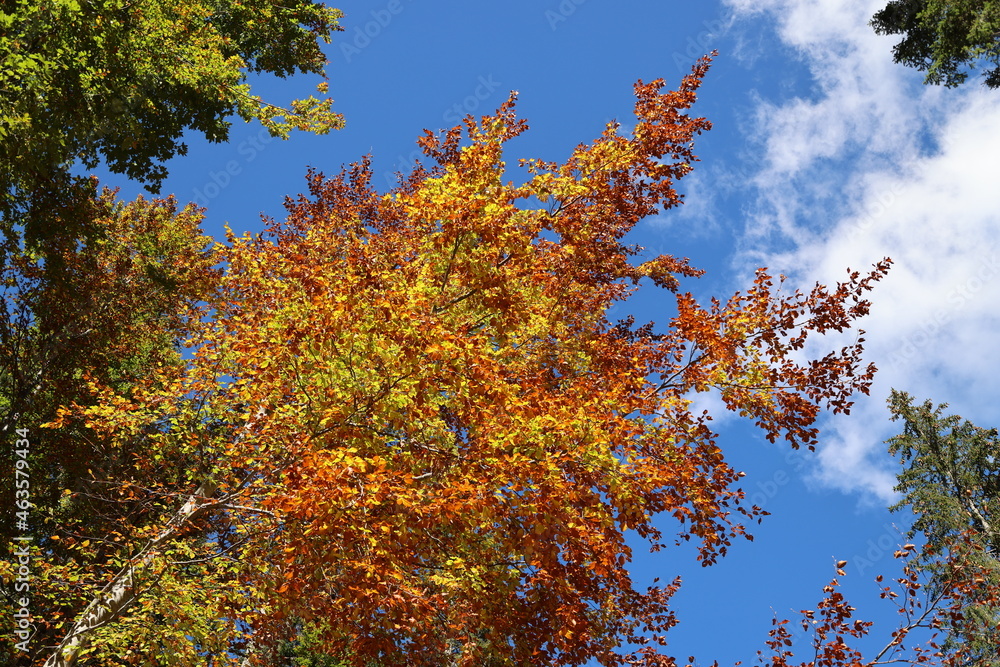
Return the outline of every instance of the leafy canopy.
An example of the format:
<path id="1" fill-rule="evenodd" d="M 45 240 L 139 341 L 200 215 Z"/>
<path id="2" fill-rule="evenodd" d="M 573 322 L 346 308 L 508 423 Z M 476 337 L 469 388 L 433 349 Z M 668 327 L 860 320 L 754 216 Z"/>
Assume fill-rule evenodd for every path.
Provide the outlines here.
<path id="1" fill-rule="evenodd" d="M 30 594 L 34 618 L 30 646 L 35 657 L 57 643 L 65 632 L 52 620 L 75 611 L 85 596 L 78 586 L 98 584 L 115 571 L 122 546 L 140 538 L 159 518 L 156 495 L 136 493 L 137 488 L 152 488 L 191 468 L 191 459 L 166 452 L 160 458 L 160 468 L 144 474 L 135 468 L 137 458 L 150 455 L 148 438 L 136 438 L 125 444 L 94 436 L 83 420 L 69 420 L 61 429 L 41 430 L 36 426 L 55 419 L 61 406 L 94 406 L 93 382 L 122 393 L 185 366 L 179 344 L 202 313 L 194 306 L 210 296 L 219 278 L 208 240 L 197 229 L 202 216 L 191 206 L 182 209 L 171 199 L 123 203 L 107 190 L 89 200 L 87 224 L 93 232 L 83 242 L 49 239 L 44 255 L 61 260 L 58 273 L 40 254 L 7 243 L 9 261 L 0 268 L 0 439 L 11 454 L 0 458 L 0 492 L 7 499 L 30 499 L 31 541 L 44 555 L 33 560 L 33 573 L 45 581 L 64 580 L 73 584 L 68 587 L 32 586 Z M 31 486 L 26 489 L 14 470 L 17 430 L 27 428 Z M 2 565 L 6 600 L 18 600 L 10 564 L 19 562 L 15 558 Z M 0 534 L 8 540 L 23 533 L 15 528 L 15 515 L 9 511 L 0 518 Z M 8 618 L 2 631 L 9 641 L 15 638 Z M 172 510 L 172 497 L 160 502 Z"/>
<path id="2" fill-rule="evenodd" d="M 143 0 L 113 0 L 36 2 L 20 0 L 4 4 L 0 16 L 0 209 L 9 231 L 15 213 L 36 221 L 28 229 L 30 239 L 42 234 L 45 215 L 86 194 L 77 191 L 86 184 L 70 176 L 70 169 L 77 161 L 90 170 L 102 160 L 111 171 L 145 183 L 155 193 L 166 174 L 165 161 L 187 151 L 181 135 L 188 129 L 202 133 L 210 142 L 226 141 L 233 113 L 247 121 L 258 119 L 276 136 L 286 137 L 292 128 L 322 133 L 343 125 L 341 116 L 331 111 L 332 100 L 310 97 L 292 102 L 289 110 L 274 106 L 251 94 L 247 72 L 271 73 L 283 77 L 299 72 L 323 75 L 325 59 L 318 45 L 339 29 L 340 12 L 310 0 Z"/>
<path id="3" fill-rule="evenodd" d="M 821 407 L 848 412 L 852 392 L 867 391 L 874 368 L 860 366 L 861 341 L 816 360 L 798 361 L 801 349 L 817 334 L 846 330 L 869 309 L 863 295 L 888 269 L 888 260 L 833 287 L 784 294 L 763 269 L 747 292 L 701 306 L 680 282 L 702 274 L 684 259 L 663 255 L 635 264 L 640 250 L 621 241 L 643 217 L 681 203 L 672 183 L 692 170 L 694 138 L 711 125 L 687 114 L 709 65 L 706 59 L 672 92 L 660 81 L 636 84 L 635 129 L 626 137 L 613 122 L 596 141 L 578 146 L 563 164 L 523 159 L 528 178 L 519 186 L 506 179 L 503 145 L 527 128 L 514 114 L 514 96 L 492 115 L 419 141 L 435 166 L 419 167 L 388 194 L 373 191 L 367 159 L 331 179 L 310 173 L 309 194 L 287 202 L 288 217 L 258 236 L 234 238 L 216 250 L 226 272 L 189 342 L 194 358 L 125 391 L 94 381 L 92 403 L 65 407 L 51 426 L 82 423 L 94 441 L 139 454 L 133 464 L 144 485 L 118 480 L 121 491 L 142 498 L 157 521 L 121 545 L 118 575 L 104 575 L 104 594 L 115 601 L 84 614 L 80 591 L 101 588 L 90 563 L 76 564 L 88 587 L 74 587 L 76 608 L 62 613 L 72 627 L 62 643 L 68 654 L 87 652 L 97 664 L 113 664 L 116 655 L 168 646 L 177 665 L 200 664 L 194 655 L 265 665 L 297 639 L 309 638 L 309 649 L 355 665 L 674 664 L 655 647 L 675 621 L 668 602 L 680 581 L 636 591 L 626 566 L 632 557 L 625 536 L 633 530 L 655 549 L 691 540 L 702 563 L 711 565 L 762 511 L 743 505 L 738 473 L 727 464 L 704 415 L 691 410 L 691 394 L 717 389 L 727 407 L 753 419 L 769 438 L 810 447 L 817 441 L 814 422 Z M 642 284 L 663 291 L 665 326 L 608 321 L 606 312 Z M 228 645 L 181 652 L 183 642 L 203 641 L 210 618 L 226 625 Z M 154 481 L 165 460 L 184 460 L 198 461 L 186 474 Z M 653 521 L 663 513 L 677 520 L 675 538 L 662 534 Z M 155 620 L 161 604 L 170 605 L 169 627 Z M 56 596 L 71 576 L 48 580 Z"/>
<path id="4" fill-rule="evenodd" d="M 948 616 L 942 624 L 948 631 L 946 647 L 957 654 L 954 664 L 973 663 L 985 667 L 1000 665 L 996 650 L 1000 642 L 1000 525 L 1000 438 L 996 429 L 978 427 L 956 415 L 944 415 L 947 405 L 934 406 L 930 400 L 916 405 L 908 394 L 894 390 L 889 401 L 893 418 L 903 421 L 903 431 L 890 441 L 890 452 L 898 457 L 903 466 L 896 489 L 905 495 L 893 509 L 910 509 L 916 516 L 910 536 L 921 534 L 927 544 L 914 566 L 930 577 L 932 587 L 937 591 L 959 591 L 961 603 L 960 613 Z"/>
<path id="5" fill-rule="evenodd" d="M 955 87 L 966 81 L 969 71 L 982 67 L 985 85 L 990 88 L 1000 88 L 1000 3 L 995 0 L 892 0 L 872 18 L 871 24 L 879 35 L 903 35 L 902 40 L 893 47 L 894 61 L 926 72 L 925 83 Z"/>

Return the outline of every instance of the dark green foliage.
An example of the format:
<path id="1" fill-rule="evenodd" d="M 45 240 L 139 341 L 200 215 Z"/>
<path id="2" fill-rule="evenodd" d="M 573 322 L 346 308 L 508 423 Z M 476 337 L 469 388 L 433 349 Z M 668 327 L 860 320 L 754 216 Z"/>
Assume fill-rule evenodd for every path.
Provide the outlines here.
<path id="1" fill-rule="evenodd" d="M 929 400 L 916 406 L 908 394 L 894 390 L 889 401 L 893 418 L 904 421 L 903 432 L 890 440 L 889 452 L 898 457 L 903 465 L 896 489 L 905 496 L 892 510 L 911 509 L 916 519 L 910 535 L 922 534 L 926 542 L 925 554 L 914 564 L 929 577 L 935 590 L 954 587 L 958 581 L 980 577 L 985 580 L 964 602 L 961 618 L 951 619 L 946 648 L 964 647 L 974 655 L 973 661 L 961 663 L 986 667 L 1000 665 L 997 649 L 1000 644 L 1000 609 L 996 602 L 1000 581 L 1000 441 L 997 429 L 980 428 L 956 415 L 944 415 L 946 404 L 935 407 Z"/>
<path id="2" fill-rule="evenodd" d="M 903 39 L 893 48 L 895 62 L 926 72 L 925 83 L 954 87 L 966 81 L 970 70 L 983 69 L 985 85 L 991 88 L 1000 87 L 1000 3 L 993 0 L 893 0 L 873 17 L 871 24 L 877 33 L 883 35 L 903 35 Z"/>

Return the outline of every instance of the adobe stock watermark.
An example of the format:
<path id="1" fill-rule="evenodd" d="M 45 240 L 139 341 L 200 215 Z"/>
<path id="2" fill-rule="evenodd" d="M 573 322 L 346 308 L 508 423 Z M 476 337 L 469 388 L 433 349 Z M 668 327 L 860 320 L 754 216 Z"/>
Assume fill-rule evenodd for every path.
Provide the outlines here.
<path id="1" fill-rule="evenodd" d="M 266 147 L 270 143 L 275 139 L 266 128 L 261 128 L 256 135 L 242 141 L 237 146 L 237 153 L 242 156 L 242 160 L 229 160 L 220 171 L 209 171 L 209 179 L 199 188 L 195 188 L 192 194 L 192 201 L 199 206 L 207 206 L 210 201 L 218 196 L 232 183 L 234 178 L 241 174 L 245 165 L 253 162 Z"/>
<path id="2" fill-rule="evenodd" d="M 749 505 L 766 509 L 767 502 L 775 497 L 793 478 L 789 473 L 798 474 L 807 468 L 808 464 L 805 454 L 801 450 L 789 449 L 784 456 L 786 466 L 773 472 L 769 478 L 756 481 L 754 489 L 745 491 Z"/>
<path id="3" fill-rule="evenodd" d="M 479 76 L 470 94 L 445 109 L 442 114 L 442 119 L 449 128 L 459 124 L 466 115 L 476 112 L 502 86 L 501 82 L 495 80 L 493 74 Z M 417 148 L 406 155 L 399 154 L 392 169 L 382 173 L 386 184 L 390 188 L 396 185 L 396 173 L 406 173 L 413 170 L 424 154 L 421 149 Z"/>
<path id="4" fill-rule="evenodd" d="M 13 591 L 16 596 L 12 598 L 13 606 L 14 633 L 18 641 L 14 642 L 17 652 L 27 653 L 32 630 L 30 606 L 31 582 L 32 577 L 29 527 L 29 520 L 31 504 L 31 495 L 30 474 L 28 457 L 31 446 L 28 429 L 18 428 L 13 450 L 15 482 L 15 496 L 14 507 L 15 529 L 22 534 L 13 537 L 12 554 L 16 565 Z"/>
<path id="5" fill-rule="evenodd" d="M 720 35 L 725 29 L 725 24 L 719 19 L 702 21 L 703 30 L 694 35 L 689 35 L 685 43 L 685 48 L 683 52 L 675 50 L 671 56 L 677 70 L 684 74 L 688 73 L 696 62 L 701 58 L 712 52 Z"/>
<path id="6" fill-rule="evenodd" d="M 371 20 L 366 21 L 363 25 L 356 25 L 352 33 L 350 41 L 340 44 L 340 50 L 348 64 L 374 41 L 391 23 L 395 17 L 402 12 L 405 7 L 402 0 L 390 0 L 383 8 L 370 11 Z"/>
<path id="7" fill-rule="evenodd" d="M 545 11 L 544 16 L 553 32 L 558 28 L 560 24 L 568 20 L 586 0 L 561 0 L 556 7 Z"/>
<path id="8" fill-rule="evenodd" d="M 868 197 L 864 209 L 851 226 L 847 233 L 847 238 L 851 241 L 857 241 L 862 233 L 873 227 L 890 209 L 903 194 L 903 182 L 898 180 L 889 187 L 882 190 L 874 197 Z"/>
<path id="9" fill-rule="evenodd" d="M 894 524 L 887 523 L 883 525 L 883 531 L 877 538 L 869 539 L 866 544 L 866 551 L 862 554 L 855 554 L 850 560 L 859 575 L 862 575 L 887 555 L 894 555 L 907 540 L 906 533 Z"/>
<path id="10" fill-rule="evenodd" d="M 950 290 L 946 298 L 946 305 L 923 319 L 920 329 L 906 337 L 889 359 L 893 369 L 909 365 L 922 349 L 936 340 L 940 332 L 954 319 L 961 308 L 974 299 L 988 285 L 993 282 L 1000 271 L 1000 260 L 994 247 L 980 260 L 972 274 L 961 283 Z"/>
<path id="11" fill-rule="evenodd" d="M 472 94 L 465 97 L 460 103 L 456 103 L 447 109 L 442 116 L 444 121 L 453 125 L 458 124 L 467 115 L 475 112 L 483 102 L 490 98 L 494 92 L 501 84 L 493 79 L 493 75 L 484 76 L 478 76 L 478 84 Z"/>

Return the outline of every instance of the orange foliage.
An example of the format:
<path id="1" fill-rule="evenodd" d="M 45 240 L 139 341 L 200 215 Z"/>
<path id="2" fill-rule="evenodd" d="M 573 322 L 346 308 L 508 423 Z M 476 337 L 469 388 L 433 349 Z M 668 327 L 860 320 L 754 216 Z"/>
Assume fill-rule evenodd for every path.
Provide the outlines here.
<path id="1" fill-rule="evenodd" d="M 514 96 L 494 115 L 419 142 L 436 165 L 418 169 L 387 195 L 374 192 L 367 160 L 331 179 L 309 174 L 309 195 L 288 202 L 288 218 L 258 237 L 233 238 L 221 252 L 227 267 L 214 317 L 199 337 L 186 385 L 133 398 L 167 414 L 192 400 L 231 428 L 214 440 L 218 509 L 225 509 L 241 538 L 240 595 L 229 596 L 230 614 L 251 624 L 258 652 L 286 637 L 292 620 L 322 626 L 323 648 L 353 664 L 416 665 L 555 664 L 675 664 L 655 649 L 675 620 L 667 604 L 680 582 L 637 592 L 629 575 L 626 531 L 635 531 L 657 549 L 669 542 L 654 525 L 656 514 L 676 517 L 679 540 L 695 540 L 702 563 L 712 564 L 745 529 L 732 515 L 754 520 L 763 512 L 741 504 L 740 475 L 726 463 L 704 416 L 690 410 L 692 393 L 717 389 L 728 408 L 753 418 L 771 441 L 783 436 L 794 447 L 815 445 L 818 410 L 848 411 L 852 392 L 866 391 L 875 368 L 860 366 L 861 342 L 813 361 L 795 361 L 809 336 L 848 329 L 869 307 L 862 294 L 888 270 L 888 260 L 833 287 L 783 294 L 763 269 L 747 292 L 702 307 L 680 283 L 702 273 L 680 258 L 663 255 L 635 267 L 623 238 L 643 217 L 681 203 L 672 184 L 691 170 L 693 139 L 711 124 L 686 114 L 709 65 L 704 59 L 675 91 L 663 91 L 663 81 L 636 84 L 636 126 L 630 137 L 611 124 L 595 142 L 577 147 L 563 165 L 524 159 L 528 177 L 522 186 L 504 180 L 503 144 L 527 128 L 514 114 Z M 676 303 L 664 327 L 609 322 L 604 314 L 646 279 Z"/>

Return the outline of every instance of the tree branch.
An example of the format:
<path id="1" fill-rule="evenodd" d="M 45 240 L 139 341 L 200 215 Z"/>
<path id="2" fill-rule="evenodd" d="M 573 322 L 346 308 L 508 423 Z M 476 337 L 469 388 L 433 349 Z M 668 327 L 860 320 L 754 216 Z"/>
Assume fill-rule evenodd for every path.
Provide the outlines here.
<path id="1" fill-rule="evenodd" d="M 216 485 L 208 480 L 199 486 L 155 538 L 146 545 L 128 566 L 124 567 L 95 597 L 46 661 L 43 667 L 69 667 L 74 664 L 80 652 L 88 644 L 88 636 L 95 630 L 119 617 L 138 598 L 137 581 L 168 542 L 179 534 L 182 528 L 209 509 L 217 504 L 209 498 L 216 492 Z"/>

